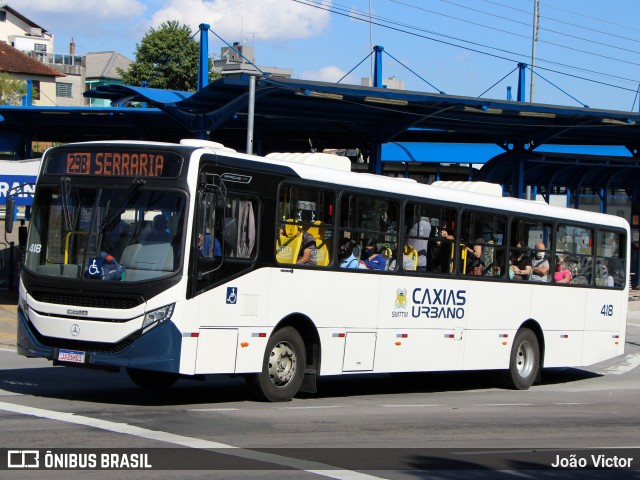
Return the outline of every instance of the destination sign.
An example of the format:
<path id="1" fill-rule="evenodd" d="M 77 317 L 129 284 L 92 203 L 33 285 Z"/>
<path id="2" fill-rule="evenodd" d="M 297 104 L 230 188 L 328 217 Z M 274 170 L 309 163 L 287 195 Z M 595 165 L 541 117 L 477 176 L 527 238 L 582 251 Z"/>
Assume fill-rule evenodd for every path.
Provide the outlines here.
<path id="1" fill-rule="evenodd" d="M 92 150 L 74 151 L 63 150 L 54 152 L 47 160 L 45 173 L 56 175 L 72 175 L 118 177 L 140 177 L 144 178 L 155 177 L 175 177 L 179 175 L 182 164 L 182 157 L 175 152 L 165 151 L 154 151 L 134 150 L 130 151 L 116 150 Z"/>

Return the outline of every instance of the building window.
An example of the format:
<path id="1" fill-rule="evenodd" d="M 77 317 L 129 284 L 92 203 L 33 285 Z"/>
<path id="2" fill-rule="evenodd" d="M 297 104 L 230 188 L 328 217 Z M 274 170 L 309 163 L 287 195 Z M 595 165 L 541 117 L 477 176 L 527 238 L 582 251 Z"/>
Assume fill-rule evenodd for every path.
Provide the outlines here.
<path id="1" fill-rule="evenodd" d="M 61 83 L 56 83 L 56 96 L 59 97 L 72 97 L 72 85 L 71 83 L 67 83 L 59 82 Z"/>
<path id="2" fill-rule="evenodd" d="M 40 96 L 41 90 L 40 85 L 40 81 L 36 80 L 32 80 L 32 100 L 40 100 Z"/>
<path id="3" fill-rule="evenodd" d="M 34 55 L 37 60 L 43 62 L 45 61 L 47 53 L 47 45 L 45 44 L 38 43 L 34 43 Z"/>

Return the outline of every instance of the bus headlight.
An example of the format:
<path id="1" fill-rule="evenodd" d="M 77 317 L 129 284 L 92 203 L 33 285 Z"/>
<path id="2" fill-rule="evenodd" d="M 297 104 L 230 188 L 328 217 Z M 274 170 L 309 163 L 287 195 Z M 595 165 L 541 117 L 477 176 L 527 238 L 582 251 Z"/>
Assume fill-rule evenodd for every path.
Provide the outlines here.
<path id="1" fill-rule="evenodd" d="M 143 334 L 166 320 L 170 319 L 173 313 L 174 309 L 175 303 L 174 303 L 146 313 L 143 321 L 142 330 Z"/>

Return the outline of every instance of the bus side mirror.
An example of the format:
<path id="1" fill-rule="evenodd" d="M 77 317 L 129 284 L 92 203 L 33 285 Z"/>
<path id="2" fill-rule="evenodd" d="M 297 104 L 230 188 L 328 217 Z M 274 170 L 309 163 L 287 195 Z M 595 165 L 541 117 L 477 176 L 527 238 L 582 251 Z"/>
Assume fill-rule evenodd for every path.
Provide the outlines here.
<path id="1" fill-rule="evenodd" d="M 13 230 L 13 224 L 15 220 L 16 203 L 14 198 L 6 198 L 5 221 L 5 231 L 7 234 L 11 234 Z"/>

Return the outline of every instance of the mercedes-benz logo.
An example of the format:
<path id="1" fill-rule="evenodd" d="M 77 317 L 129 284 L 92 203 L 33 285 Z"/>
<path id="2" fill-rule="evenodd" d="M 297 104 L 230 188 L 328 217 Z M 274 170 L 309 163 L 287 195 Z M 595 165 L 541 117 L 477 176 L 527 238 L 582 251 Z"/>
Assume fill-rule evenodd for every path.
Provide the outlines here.
<path id="1" fill-rule="evenodd" d="M 78 336 L 80 332 L 80 328 L 78 324 L 73 324 L 71 327 L 70 331 L 73 337 Z"/>

